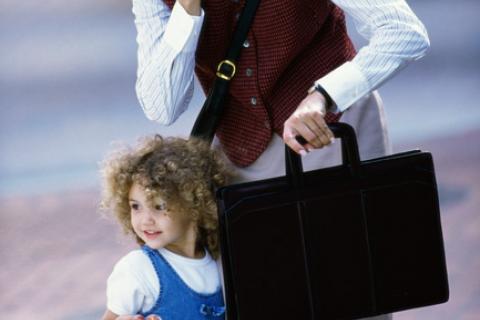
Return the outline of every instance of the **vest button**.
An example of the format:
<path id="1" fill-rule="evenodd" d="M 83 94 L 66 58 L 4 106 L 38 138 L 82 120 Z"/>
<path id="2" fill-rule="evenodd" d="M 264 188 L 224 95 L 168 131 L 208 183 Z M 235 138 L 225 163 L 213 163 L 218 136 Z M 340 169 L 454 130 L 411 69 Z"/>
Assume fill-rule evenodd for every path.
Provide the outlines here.
<path id="1" fill-rule="evenodd" d="M 237 149 L 239 152 L 244 153 L 248 153 L 248 150 L 246 148 L 238 146 Z"/>
<path id="2" fill-rule="evenodd" d="M 245 40 L 243 44 L 243 47 L 247 48 L 251 45 L 250 44 L 248 40 Z"/>
<path id="3" fill-rule="evenodd" d="M 271 128 L 270 124 L 268 120 L 267 119 L 264 123 L 265 128 L 270 130 Z"/>
<path id="4" fill-rule="evenodd" d="M 251 105 L 255 106 L 256 104 L 257 106 L 257 98 L 255 97 L 251 97 L 250 101 Z"/>
<path id="5" fill-rule="evenodd" d="M 251 76 L 253 75 L 253 70 L 251 68 L 247 68 L 246 71 L 246 76 L 250 77 Z"/>

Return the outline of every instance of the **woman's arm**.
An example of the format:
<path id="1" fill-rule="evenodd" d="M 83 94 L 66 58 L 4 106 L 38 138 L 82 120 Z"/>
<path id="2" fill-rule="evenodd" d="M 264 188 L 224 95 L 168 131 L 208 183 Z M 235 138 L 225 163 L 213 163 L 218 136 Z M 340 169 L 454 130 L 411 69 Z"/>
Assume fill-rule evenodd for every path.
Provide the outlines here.
<path id="1" fill-rule="evenodd" d="M 367 45 L 361 48 L 353 60 L 342 65 L 317 81 L 328 93 L 340 111 L 343 111 L 366 94 L 374 90 L 384 83 L 409 63 L 424 56 L 430 45 L 426 29 L 404 0 L 331 0 L 353 18 L 357 31 L 368 41 Z"/>
<path id="2" fill-rule="evenodd" d="M 196 47 L 203 22 L 203 12 L 200 7 L 200 0 L 179 0 L 174 6 L 172 11 L 162 0 L 133 0 L 133 10 L 137 32 L 138 56 L 138 64 L 136 90 L 138 99 L 147 117 L 160 123 L 166 125 L 173 123 L 186 109 L 193 95 L 193 85 Z"/>
<path id="3" fill-rule="evenodd" d="M 361 48 L 352 61 L 346 62 L 315 82 L 328 94 L 332 102 L 331 110 L 335 112 L 344 111 L 354 103 L 364 96 L 377 88 L 409 63 L 424 56 L 430 45 L 427 33 L 424 26 L 415 15 L 404 0 L 331 0 L 346 12 L 353 17 L 358 31 L 369 41 L 367 45 Z M 302 101 L 289 119 L 285 122 L 283 137 L 284 141 L 298 153 L 306 153 L 305 148 L 320 148 L 332 142 L 333 135 L 326 125 L 324 118 L 326 111 L 326 94 L 314 91 Z M 300 145 L 294 137 L 299 134 L 311 143 L 304 146 Z"/>
<path id="4" fill-rule="evenodd" d="M 104 315 L 103 314 L 102 320 L 144 320 L 145 318 L 141 315 L 126 315 L 118 316 L 108 310 L 107 310 Z M 161 320 L 160 316 L 155 315 L 151 315 L 146 318 L 146 320 Z"/>

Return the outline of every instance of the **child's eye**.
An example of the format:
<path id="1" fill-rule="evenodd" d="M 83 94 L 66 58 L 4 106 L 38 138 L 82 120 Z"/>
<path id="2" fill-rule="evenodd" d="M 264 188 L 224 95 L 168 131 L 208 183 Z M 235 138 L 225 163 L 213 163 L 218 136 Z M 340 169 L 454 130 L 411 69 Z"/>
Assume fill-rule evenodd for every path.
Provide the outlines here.
<path id="1" fill-rule="evenodd" d="M 164 203 L 159 203 L 161 204 L 157 204 L 154 206 L 155 210 L 162 211 L 166 210 L 166 204 Z"/>
<path id="2" fill-rule="evenodd" d="M 139 209 L 139 205 L 135 203 L 133 203 L 130 205 L 131 209 L 135 211 Z"/>

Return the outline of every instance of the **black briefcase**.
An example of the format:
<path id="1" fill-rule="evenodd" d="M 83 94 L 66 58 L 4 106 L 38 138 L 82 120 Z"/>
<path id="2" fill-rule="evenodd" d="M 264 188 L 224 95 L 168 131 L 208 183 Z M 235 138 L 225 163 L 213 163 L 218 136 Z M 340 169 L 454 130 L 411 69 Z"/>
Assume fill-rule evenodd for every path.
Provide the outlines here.
<path id="1" fill-rule="evenodd" d="M 220 233 L 228 319 L 354 319 L 440 303 L 448 300 L 448 286 L 437 191 L 432 156 L 429 152 L 411 151 L 366 161 L 360 161 L 355 133 L 351 126 L 340 123 L 331 126 L 332 132 L 342 140 L 343 165 L 304 173 L 300 157 L 286 147 L 287 176 L 265 180 L 228 186 L 218 190 L 217 197 L 219 207 Z"/>

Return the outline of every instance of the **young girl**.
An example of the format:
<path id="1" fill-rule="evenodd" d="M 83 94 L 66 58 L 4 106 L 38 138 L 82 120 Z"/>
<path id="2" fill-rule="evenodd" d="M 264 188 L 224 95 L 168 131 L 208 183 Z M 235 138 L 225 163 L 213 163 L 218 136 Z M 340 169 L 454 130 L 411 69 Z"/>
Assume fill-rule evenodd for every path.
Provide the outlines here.
<path id="1" fill-rule="evenodd" d="M 104 185 L 102 203 L 102 209 L 113 212 L 126 233 L 132 234 L 142 249 L 131 251 L 117 263 L 107 282 L 107 310 L 103 316 L 103 320 L 113 320 L 122 315 L 138 314 L 145 317 L 152 314 L 160 316 L 162 320 L 224 319 L 224 304 L 218 267 L 215 261 L 219 253 L 217 211 L 214 196 L 214 189 L 225 184 L 228 177 L 227 168 L 220 155 L 202 141 L 176 138 L 164 138 L 157 136 L 143 139 L 136 148 L 114 153 L 104 161 L 102 171 Z"/>

